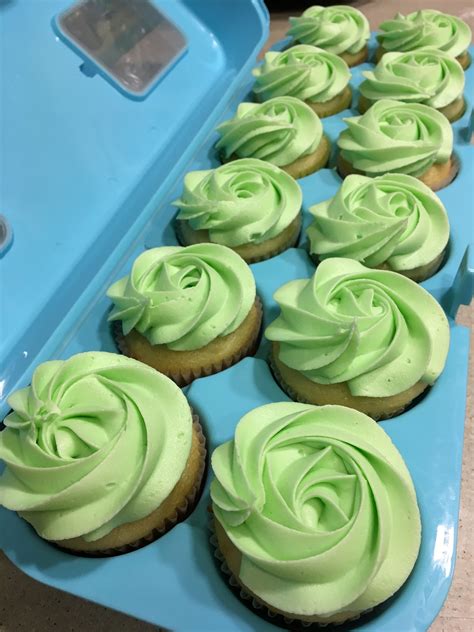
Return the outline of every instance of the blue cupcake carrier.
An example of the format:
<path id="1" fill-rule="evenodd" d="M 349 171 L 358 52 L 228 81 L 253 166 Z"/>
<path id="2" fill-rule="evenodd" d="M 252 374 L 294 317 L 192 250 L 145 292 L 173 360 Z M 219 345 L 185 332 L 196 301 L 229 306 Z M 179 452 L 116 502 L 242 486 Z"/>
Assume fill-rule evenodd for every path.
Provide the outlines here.
<path id="1" fill-rule="evenodd" d="M 129 272 L 133 259 L 146 248 L 177 243 L 171 223 L 175 210 L 169 203 L 180 195 L 185 172 L 218 166 L 214 149 L 216 124 L 232 115 L 241 100 L 251 100 L 251 69 L 268 34 L 269 18 L 262 0 L 156 0 L 155 4 L 182 33 L 181 48 L 146 86 L 132 90 L 120 83 L 102 60 L 91 58 L 86 48 L 69 38 L 59 17 L 72 6 L 72 0 L 9 0 L 0 2 L 2 90 L 2 121 L 0 261 L 1 298 L 0 380 L 1 418 L 8 412 L 7 396 L 13 391 L 28 384 L 38 363 L 88 350 L 115 350 L 107 320 L 110 304 L 104 292 L 111 283 Z M 405 458 L 415 483 L 422 517 L 422 546 L 414 571 L 402 589 L 387 603 L 352 627 L 380 632 L 425 632 L 440 610 L 452 580 L 456 553 L 469 341 L 468 330 L 453 322 L 459 305 L 471 300 L 474 264 L 467 248 L 473 236 L 474 201 L 472 194 L 474 151 L 469 145 L 474 76 L 474 64 L 466 73 L 467 114 L 454 124 L 455 150 L 462 167 L 455 181 L 438 193 L 449 214 L 451 233 L 446 262 L 423 286 L 441 302 L 450 319 L 451 343 L 445 371 L 419 404 L 398 417 L 381 423 Z M 62 552 L 42 540 L 14 513 L 0 508 L 0 548 L 17 567 L 38 581 L 175 631 L 271 631 L 276 625 L 260 617 L 231 591 L 209 544 L 209 471 L 203 495 L 191 516 L 153 544 L 132 553 L 108 559 L 81 558 Z M 201 417 L 210 449 L 231 438 L 239 417 L 258 405 L 288 399 L 274 381 L 265 360 L 269 345 L 263 340 L 255 358 L 247 358 L 220 374 L 195 381 L 187 390 L 188 399 Z M 310 276 L 315 270 L 305 250 L 305 232 L 298 246 L 272 259 L 252 266 L 264 307 L 265 325 L 278 314 L 272 293 L 286 281 Z M 342 179 L 329 167 L 300 180 L 304 195 L 304 226 L 312 220 L 307 207 L 334 195 Z M 323 127 L 333 143 L 344 126 L 343 117 L 356 114 L 355 108 L 323 120 Z M 368 63 L 352 69 L 355 106 L 362 70 L 372 67 Z"/>

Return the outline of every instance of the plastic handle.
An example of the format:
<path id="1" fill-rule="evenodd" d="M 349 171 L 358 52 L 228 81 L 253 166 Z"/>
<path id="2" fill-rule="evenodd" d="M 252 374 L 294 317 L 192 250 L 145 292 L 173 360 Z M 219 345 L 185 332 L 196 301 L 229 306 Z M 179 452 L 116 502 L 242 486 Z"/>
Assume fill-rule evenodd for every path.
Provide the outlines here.
<path id="1" fill-rule="evenodd" d="M 467 247 L 457 272 L 453 285 L 443 296 L 442 303 L 448 316 L 454 319 L 461 304 L 469 305 L 474 295 L 474 248 L 472 245 Z"/>
<path id="2" fill-rule="evenodd" d="M 13 234 L 10 226 L 6 218 L 2 215 L 0 215 L 0 258 L 5 254 L 12 242 Z"/>

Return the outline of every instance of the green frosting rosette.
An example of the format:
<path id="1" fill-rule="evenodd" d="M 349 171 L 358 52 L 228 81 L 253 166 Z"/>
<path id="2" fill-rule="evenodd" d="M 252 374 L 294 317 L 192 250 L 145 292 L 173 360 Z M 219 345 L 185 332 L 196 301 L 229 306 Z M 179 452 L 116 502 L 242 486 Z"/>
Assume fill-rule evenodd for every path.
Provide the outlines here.
<path id="1" fill-rule="evenodd" d="M 399 271 L 411 270 L 429 263 L 435 259 L 445 250 L 449 237 L 449 221 L 443 204 L 431 189 L 415 178 L 401 174 L 386 174 L 376 178 L 349 174 L 333 198 L 313 206 L 309 209 L 315 219 L 307 231 L 310 241 L 310 251 L 322 259 L 329 257 L 345 257 L 357 260 L 369 267 L 375 267 L 387 262 L 392 270 Z"/>
<path id="2" fill-rule="evenodd" d="M 445 163 L 450 159 L 453 149 L 453 133 L 450 123 L 444 115 L 431 107 L 421 104 L 411 104 L 384 99 L 376 102 L 364 115 L 344 119 L 349 128 L 342 132 L 337 141 L 343 157 L 356 169 L 371 175 L 377 175 L 388 172 L 408 174 L 414 176 L 419 176 L 429 169 L 434 163 Z"/>
<path id="3" fill-rule="evenodd" d="M 298 616 L 330 616 L 340 612 L 358 613 L 372 608 L 387 599 L 399 589 L 411 572 L 419 552 L 421 524 L 414 486 L 403 459 L 384 430 L 364 414 L 341 406 L 314 406 L 291 402 L 269 404 L 250 411 L 238 422 L 234 439 L 218 447 L 211 456 L 215 478 L 211 485 L 213 512 L 229 538 L 242 555 L 239 576 L 242 583 L 271 607 Z"/>
<path id="4" fill-rule="evenodd" d="M 281 314 L 266 330 L 265 334 L 268 339 L 279 343 L 279 358 L 285 365 L 298 371 L 314 383 L 325 384 L 346 383 L 353 396 L 388 397 L 405 391 L 420 381 L 431 385 L 440 374 L 444 366 L 449 345 L 449 325 L 442 308 L 428 292 L 411 280 L 395 272 L 369 269 L 356 261 L 342 258 L 329 258 L 320 264 L 312 278 L 293 281 L 279 288 L 274 296 L 281 309 Z"/>
<path id="5" fill-rule="evenodd" d="M 234 156 L 241 158 L 254 158 L 264 160 L 278 166 L 286 166 L 303 156 L 313 153 L 318 147 L 322 139 L 323 129 L 319 118 L 308 105 L 296 98 L 287 96 L 273 98 L 262 104 L 248 103 L 241 103 L 238 108 L 235 117 L 219 125 L 217 129 L 221 137 L 216 146 L 226 160 Z"/>
<path id="6" fill-rule="evenodd" d="M 414 12 L 405 16 L 399 13 L 395 17 L 380 24 L 380 33 L 376 36 L 380 44 L 386 51 L 414 51 L 426 47 L 433 47 L 441 50 L 454 57 L 461 55 L 470 45 L 472 36 L 470 27 L 460 18 L 435 10 L 426 9 Z"/>
<path id="7" fill-rule="evenodd" d="M 182 475 L 191 449 L 192 435 L 192 417 L 189 404 L 179 388 L 169 379 L 149 367 L 129 358 L 105 352 L 89 352 L 76 355 L 65 361 L 51 361 L 40 365 L 34 372 L 31 385 L 11 395 L 8 402 L 13 410 L 5 419 L 6 429 L 0 433 L 0 457 L 7 465 L 0 479 L 0 504 L 19 513 L 45 539 L 57 541 L 81 536 L 89 542 L 107 535 L 115 527 L 141 519 L 153 512 L 167 498 Z"/>
<path id="8" fill-rule="evenodd" d="M 381 59 L 373 71 L 366 71 L 362 73 L 365 78 L 360 87 L 360 91 L 363 96 L 372 101 L 380 100 L 384 98 L 408 102 L 418 102 L 439 109 L 445 107 L 463 95 L 465 81 L 463 69 L 457 60 L 444 51 L 433 48 L 402 53 L 386 53 Z"/>
<path id="9" fill-rule="evenodd" d="M 283 52 L 270 52 L 266 53 L 263 63 L 252 72 L 256 79 L 253 90 L 259 101 L 266 101 L 274 97 L 283 96 L 291 96 L 306 101 L 321 103 L 327 102 L 340 94 L 347 86 L 351 77 L 347 64 L 338 56 L 319 48 L 307 45 L 297 45 Z"/>
<path id="10" fill-rule="evenodd" d="M 302 194 L 299 185 L 290 175 L 270 163 L 255 159 L 242 159 L 231 162 L 216 169 L 191 172 L 185 175 L 183 196 L 173 204 L 181 209 L 177 218 L 188 221 L 194 230 L 209 230 L 210 241 L 231 247 L 249 243 L 257 244 L 277 236 L 287 228 L 300 212 L 302 201 Z"/>
<path id="11" fill-rule="evenodd" d="M 169 349 L 180 351 L 200 349 L 216 338 L 230 334 L 244 321 L 255 301 L 256 293 L 255 280 L 249 267 L 237 253 L 222 245 L 208 243 L 181 247 L 161 247 L 147 250 L 135 260 L 131 273 L 111 286 L 106 294 L 115 303 L 109 321 L 121 320 L 124 335 L 135 329 L 147 338 L 152 345 L 166 345 Z"/>
<path id="12" fill-rule="evenodd" d="M 331 7 L 313 6 L 306 9 L 300 17 L 289 17 L 290 25 L 287 35 L 292 37 L 295 42 L 316 46 L 336 55 L 346 52 L 352 54 L 359 52 L 366 45 L 370 35 L 370 29 L 368 19 L 358 10 L 345 4 Z"/>

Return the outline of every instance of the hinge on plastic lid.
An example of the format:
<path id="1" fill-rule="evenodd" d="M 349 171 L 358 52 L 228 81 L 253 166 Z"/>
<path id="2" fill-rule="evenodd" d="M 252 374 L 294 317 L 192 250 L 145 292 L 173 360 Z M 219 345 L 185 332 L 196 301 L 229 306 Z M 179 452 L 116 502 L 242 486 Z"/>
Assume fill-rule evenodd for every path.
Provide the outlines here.
<path id="1" fill-rule="evenodd" d="M 474 248 L 472 245 L 467 247 L 459 267 L 452 286 L 444 295 L 441 302 L 448 316 L 454 319 L 461 304 L 465 305 L 469 305 L 474 295 Z"/>
<path id="2" fill-rule="evenodd" d="M 10 246 L 12 242 L 13 234 L 9 224 L 6 218 L 2 215 L 0 215 L 0 258 L 4 255 Z"/>

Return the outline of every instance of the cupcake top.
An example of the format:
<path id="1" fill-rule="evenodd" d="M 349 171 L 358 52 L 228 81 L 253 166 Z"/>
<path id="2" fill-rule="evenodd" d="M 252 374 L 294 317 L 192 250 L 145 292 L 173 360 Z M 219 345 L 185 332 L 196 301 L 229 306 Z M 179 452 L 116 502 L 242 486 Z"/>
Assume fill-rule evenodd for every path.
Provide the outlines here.
<path id="1" fill-rule="evenodd" d="M 424 9 L 409 14 L 405 16 L 399 13 L 395 17 L 380 24 L 380 33 L 376 36 L 380 44 L 386 51 L 413 51 L 426 47 L 435 47 L 456 58 L 470 46 L 472 36 L 470 27 L 460 18 L 436 10 Z"/>
<path id="2" fill-rule="evenodd" d="M 287 95 L 315 103 L 324 103 L 339 95 L 348 85 L 351 75 L 347 65 L 340 57 L 323 49 L 308 45 L 297 45 L 283 52 L 267 52 L 262 65 L 253 70 L 253 74 L 256 78 L 253 90 L 259 101 L 265 101 L 274 97 Z"/>
<path id="3" fill-rule="evenodd" d="M 313 45 L 335 54 L 347 53 L 354 54 L 360 51 L 366 45 L 370 35 L 370 29 L 368 19 L 358 10 L 348 5 L 339 5 L 330 7 L 314 6 L 307 8 L 300 17 L 289 17 L 290 27 L 287 34 L 299 43 Z"/>
<path id="4" fill-rule="evenodd" d="M 366 71 L 362 73 L 366 79 L 361 83 L 360 90 L 361 94 L 368 99 L 373 101 L 386 98 L 399 101 L 410 102 L 418 102 L 439 109 L 448 105 L 463 95 L 465 81 L 463 69 L 457 60 L 442 50 L 433 48 L 402 53 L 385 53 L 373 71 Z"/>
<path id="5" fill-rule="evenodd" d="M 279 288 L 274 296 L 281 309 L 281 314 L 267 329 L 265 334 L 268 339 L 279 343 L 279 358 L 285 365 L 298 371 L 314 383 L 325 384 L 346 383 L 353 396 L 388 397 L 405 391 L 420 381 L 431 385 L 440 374 L 444 366 L 449 345 L 449 325 L 443 310 L 437 302 L 428 292 L 411 280 L 395 272 L 369 269 L 353 259 L 329 258 L 320 264 L 312 278 L 293 281 Z"/>
<path id="6" fill-rule="evenodd" d="M 401 456 L 381 426 L 362 413 L 340 406 L 314 406 L 291 402 L 267 404 L 249 412 L 238 422 L 234 439 L 218 447 L 212 455 L 212 466 L 215 476 L 211 489 L 214 515 L 242 556 L 239 577 L 245 586 L 272 607 L 296 615 L 328 616 L 341 612 L 362 612 L 386 600 L 405 582 L 416 560 L 420 544 L 420 516 L 412 480 Z"/>
<path id="7" fill-rule="evenodd" d="M 121 320 L 124 335 L 135 329 L 147 338 L 152 345 L 162 344 L 175 351 L 192 350 L 202 348 L 216 338 L 232 333 L 246 318 L 255 300 L 256 294 L 255 281 L 250 269 L 240 256 L 225 246 L 207 243 L 183 247 L 160 247 L 145 251 L 134 262 L 131 274 L 114 283 L 107 292 L 114 304 L 109 320 Z"/>
<path id="8" fill-rule="evenodd" d="M 40 365 L 34 372 L 31 385 L 12 394 L 7 401 L 13 410 L 5 419 L 6 429 L 0 433 L 0 457 L 7 465 L 0 479 L 0 505 L 19 512 L 43 538 L 56 541 L 82 536 L 87 541 L 98 540 L 117 526 L 146 517 L 165 500 L 181 477 L 191 450 L 192 434 L 192 417 L 189 404 L 179 388 L 169 379 L 153 369 L 134 360 L 113 353 L 89 352 L 76 355 L 65 361 L 51 361 Z"/>
<path id="9" fill-rule="evenodd" d="M 242 158 L 255 158 L 267 161 L 277 166 L 286 166 L 303 156 L 313 153 L 318 147 L 322 139 L 323 129 L 319 118 L 310 107 L 297 98 L 287 96 L 273 98 L 262 104 L 248 103 L 240 103 L 235 116 L 219 125 L 217 129 L 221 136 L 216 146 L 225 160 L 235 156 Z"/>
<path id="10" fill-rule="evenodd" d="M 449 237 L 449 221 L 443 204 L 431 189 L 414 177 L 401 174 L 387 174 L 374 178 L 357 175 L 348 175 L 335 196 L 310 208 L 314 221 L 307 231 L 310 241 L 310 250 L 321 259 L 329 257 L 345 257 L 357 260 L 369 267 L 375 267 L 387 262 L 392 270 L 403 271 L 426 265 L 435 259 L 445 250 Z"/>
<path id="11" fill-rule="evenodd" d="M 249 243 L 260 243 L 279 235 L 299 214 L 302 202 L 302 194 L 298 183 L 287 173 L 275 166 L 263 161 L 249 158 L 233 161 L 216 169 L 191 172 L 185 175 L 183 195 L 173 204 L 181 209 L 177 218 L 188 221 L 194 230 L 208 230 L 210 241 L 232 247 Z"/>
<path id="12" fill-rule="evenodd" d="M 344 119 L 348 127 L 338 138 L 338 144 L 343 158 L 351 163 L 354 168 L 371 175 L 377 175 L 388 172 L 408 174 L 414 176 L 419 176 L 429 169 L 434 163 L 444 163 L 448 161 L 453 151 L 453 133 L 450 123 L 444 115 L 431 107 L 421 104 L 413 104 L 384 99 L 378 101 L 363 115 Z"/>

